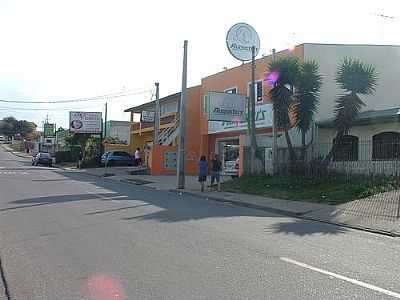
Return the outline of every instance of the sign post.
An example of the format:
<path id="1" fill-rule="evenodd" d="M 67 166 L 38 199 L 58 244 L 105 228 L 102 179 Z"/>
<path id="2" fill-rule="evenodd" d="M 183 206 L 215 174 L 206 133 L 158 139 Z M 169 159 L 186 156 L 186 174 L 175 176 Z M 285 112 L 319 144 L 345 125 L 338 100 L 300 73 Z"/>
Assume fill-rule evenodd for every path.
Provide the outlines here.
<path id="1" fill-rule="evenodd" d="M 257 33 L 253 27 L 245 23 L 237 23 L 230 28 L 228 32 L 226 41 L 228 49 L 232 56 L 241 61 L 251 61 L 251 78 L 250 101 L 249 109 L 250 115 L 249 117 L 250 121 L 250 137 L 251 141 L 250 162 L 250 174 L 254 174 L 256 170 L 256 156 L 257 144 L 256 140 L 255 111 L 255 60 L 260 48 L 260 40 Z"/>

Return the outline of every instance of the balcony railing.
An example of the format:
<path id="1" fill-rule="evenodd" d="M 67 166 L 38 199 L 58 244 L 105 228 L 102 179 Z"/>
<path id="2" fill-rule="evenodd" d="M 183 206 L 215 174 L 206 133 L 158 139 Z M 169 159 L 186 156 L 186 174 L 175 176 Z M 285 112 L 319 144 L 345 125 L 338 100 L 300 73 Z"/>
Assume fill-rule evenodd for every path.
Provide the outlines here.
<path id="1" fill-rule="evenodd" d="M 144 123 L 137 122 L 133 123 L 131 128 L 133 132 L 134 131 L 140 130 L 151 128 L 155 129 L 154 128 L 154 124 L 152 123 Z M 172 124 L 176 121 L 177 117 L 177 114 L 171 114 L 160 118 L 160 125 Z"/>

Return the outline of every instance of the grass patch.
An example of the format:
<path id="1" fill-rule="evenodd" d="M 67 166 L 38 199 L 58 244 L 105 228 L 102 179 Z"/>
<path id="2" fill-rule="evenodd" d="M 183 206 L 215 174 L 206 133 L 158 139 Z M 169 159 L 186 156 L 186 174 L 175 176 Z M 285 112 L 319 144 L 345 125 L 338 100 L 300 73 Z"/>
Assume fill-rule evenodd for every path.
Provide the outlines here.
<path id="1" fill-rule="evenodd" d="M 309 178 L 290 176 L 285 177 L 261 176 L 245 176 L 234 179 L 223 184 L 223 191 L 235 192 L 258 195 L 280 199 L 294 200 L 330 204 L 339 204 L 358 199 L 367 197 L 376 194 L 389 191 L 400 188 L 400 178 L 383 178 L 372 182 L 364 179 L 356 179 L 349 182 L 336 178 Z"/>

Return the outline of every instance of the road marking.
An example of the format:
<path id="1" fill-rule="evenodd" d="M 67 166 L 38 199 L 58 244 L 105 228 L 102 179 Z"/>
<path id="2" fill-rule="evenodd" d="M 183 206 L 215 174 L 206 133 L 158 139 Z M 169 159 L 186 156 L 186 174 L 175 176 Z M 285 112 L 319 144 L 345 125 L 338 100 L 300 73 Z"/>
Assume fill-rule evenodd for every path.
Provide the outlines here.
<path id="1" fill-rule="evenodd" d="M 354 279 L 338 274 L 328 271 L 311 266 L 285 257 L 280 257 L 281 260 L 304 268 L 324 274 L 330 276 L 334 277 L 347 282 L 375 291 L 396 298 L 400 299 L 400 294 L 395 292 L 384 289 L 364 282 Z"/>
<path id="2" fill-rule="evenodd" d="M 9 171 L 0 171 L 0 175 L 28 175 L 28 173 L 27 172 L 23 172 Z"/>

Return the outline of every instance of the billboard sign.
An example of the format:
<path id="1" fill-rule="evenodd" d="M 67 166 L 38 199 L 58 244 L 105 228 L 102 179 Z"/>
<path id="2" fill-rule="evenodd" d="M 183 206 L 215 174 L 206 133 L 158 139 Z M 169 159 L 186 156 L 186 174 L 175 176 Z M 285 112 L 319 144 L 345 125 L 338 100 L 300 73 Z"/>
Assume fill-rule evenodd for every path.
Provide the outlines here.
<path id="1" fill-rule="evenodd" d="M 148 123 L 153 123 L 155 119 L 155 112 L 153 111 L 142 111 L 141 114 L 141 122 Z"/>
<path id="2" fill-rule="evenodd" d="M 55 124 L 45 123 L 44 126 L 44 136 L 45 138 L 50 137 L 54 137 L 55 135 Z"/>
<path id="3" fill-rule="evenodd" d="M 236 131 L 243 131 L 248 129 L 248 125 L 247 121 L 236 122 L 216 121 L 208 121 L 208 134 L 212 134 L 225 132 Z M 273 126 L 273 115 L 272 104 L 265 104 L 256 106 L 256 128 L 267 128 Z"/>
<path id="4" fill-rule="evenodd" d="M 217 92 L 209 92 L 206 97 L 206 112 L 209 121 L 217 121 L 236 122 L 240 122 L 245 121 L 246 105 L 246 97 L 242 95 L 236 94 L 225 93 Z"/>
<path id="5" fill-rule="evenodd" d="M 259 37 L 257 33 L 253 27 L 245 23 L 237 23 L 230 28 L 227 34 L 226 41 L 228 49 L 232 56 L 241 61 L 250 61 L 252 58 L 252 47 L 255 46 L 255 57 L 258 53 L 260 48 L 260 41 Z"/>
<path id="6" fill-rule="evenodd" d="M 70 118 L 69 122 L 70 126 L 70 132 L 78 133 L 99 134 L 102 132 L 102 112 L 70 112 Z"/>

